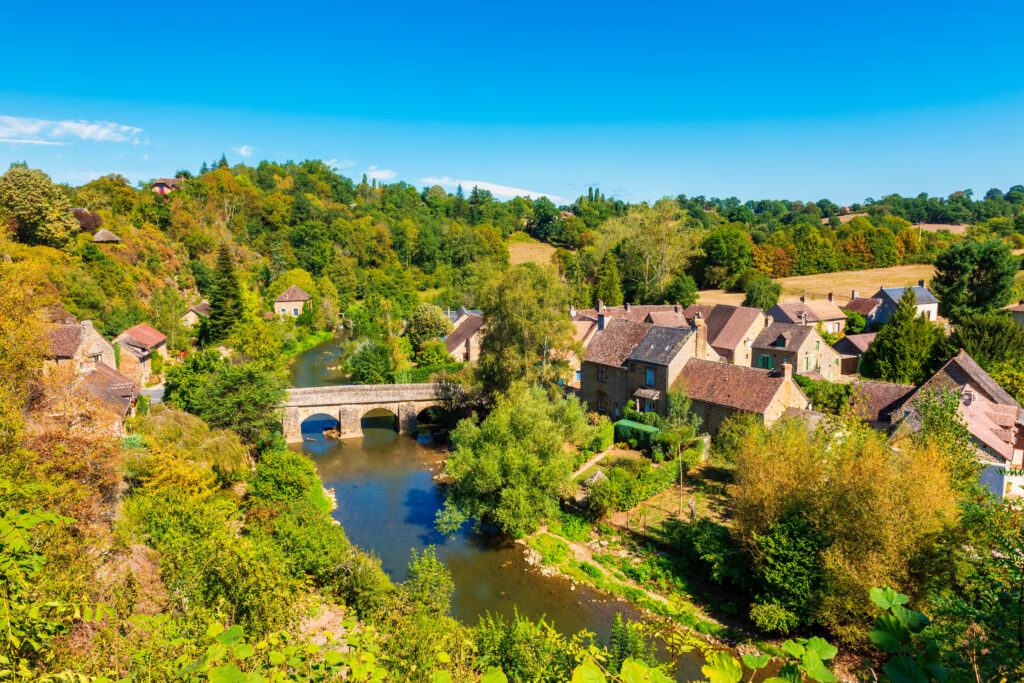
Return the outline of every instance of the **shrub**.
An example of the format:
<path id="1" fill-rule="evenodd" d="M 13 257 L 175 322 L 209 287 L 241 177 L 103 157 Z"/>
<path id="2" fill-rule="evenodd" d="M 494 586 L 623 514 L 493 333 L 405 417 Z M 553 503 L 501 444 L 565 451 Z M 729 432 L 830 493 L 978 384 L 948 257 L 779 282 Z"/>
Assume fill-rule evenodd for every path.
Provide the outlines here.
<path id="1" fill-rule="evenodd" d="M 605 417 L 601 416 L 600 420 L 597 423 L 598 430 L 591 442 L 587 445 L 587 449 L 596 453 L 603 452 L 611 447 L 615 438 L 615 428 L 613 423 Z"/>
<path id="2" fill-rule="evenodd" d="M 548 521 L 548 527 L 551 532 L 564 537 L 572 541 L 581 542 L 589 539 L 591 530 L 591 525 L 586 519 L 574 514 L 563 512 L 559 512 L 557 515 Z"/>
<path id="3" fill-rule="evenodd" d="M 287 451 L 275 451 L 264 454 L 250 480 L 249 494 L 255 501 L 288 503 L 304 500 L 310 500 L 325 510 L 329 509 L 329 504 L 323 493 L 319 478 L 311 461 L 304 455 Z"/>
<path id="4" fill-rule="evenodd" d="M 593 579 L 598 579 L 602 577 L 603 573 L 600 568 L 588 562 L 584 561 L 579 566 L 582 571 Z"/>
<path id="5" fill-rule="evenodd" d="M 762 631 L 779 633 L 785 635 L 798 626 L 800 620 L 796 615 L 780 605 L 772 603 L 757 603 L 752 606 L 749 613 L 752 622 Z"/>
<path id="6" fill-rule="evenodd" d="M 549 534 L 543 533 L 532 539 L 532 545 L 541 555 L 543 563 L 547 565 L 559 565 L 567 559 L 568 555 L 568 545 L 563 541 Z"/>
<path id="7" fill-rule="evenodd" d="M 153 375 L 158 375 L 162 374 L 164 367 L 164 360 L 163 356 L 158 353 L 154 353 L 151 357 L 151 369 Z"/>
<path id="8" fill-rule="evenodd" d="M 614 432 L 614 438 L 619 441 L 635 442 L 637 447 L 642 450 L 646 450 L 650 449 L 655 439 L 661 431 L 658 428 L 630 420 L 621 420 L 615 423 Z"/>

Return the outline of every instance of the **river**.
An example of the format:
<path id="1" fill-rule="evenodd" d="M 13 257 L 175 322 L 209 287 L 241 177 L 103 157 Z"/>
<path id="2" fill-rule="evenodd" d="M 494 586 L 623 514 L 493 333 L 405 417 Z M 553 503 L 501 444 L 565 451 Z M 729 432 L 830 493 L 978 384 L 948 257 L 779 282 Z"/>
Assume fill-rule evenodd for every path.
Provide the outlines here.
<path id="1" fill-rule="evenodd" d="M 545 577 L 526 563 L 521 548 L 507 540 L 472 533 L 469 525 L 453 537 L 445 537 L 434 529 L 434 516 L 444 503 L 442 494 L 432 477 L 443 461 L 444 450 L 428 442 L 401 435 L 371 419 L 364 422 L 364 437 L 339 441 L 324 438 L 322 431 L 335 423 L 326 416 L 310 418 L 303 424 L 304 442 L 291 447 L 312 456 L 325 487 L 334 489 L 339 507 L 331 515 L 340 522 L 352 542 L 380 557 L 384 570 L 396 581 L 405 580 L 411 548 L 420 550 L 432 544 L 451 572 L 455 586 L 451 615 L 470 625 L 487 612 L 510 616 L 516 611 L 535 620 L 543 617 L 566 636 L 586 628 L 606 642 L 616 612 L 635 620 L 642 617 L 630 604 L 561 577 Z M 343 383 L 344 377 L 328 369 L 336 365 L 343 340 L 330 340 L 296 357 L 291 367 L 293 387 L 308 387 Z M 680 663 L 681 681 L 699 676 L 699 656 Z"/>

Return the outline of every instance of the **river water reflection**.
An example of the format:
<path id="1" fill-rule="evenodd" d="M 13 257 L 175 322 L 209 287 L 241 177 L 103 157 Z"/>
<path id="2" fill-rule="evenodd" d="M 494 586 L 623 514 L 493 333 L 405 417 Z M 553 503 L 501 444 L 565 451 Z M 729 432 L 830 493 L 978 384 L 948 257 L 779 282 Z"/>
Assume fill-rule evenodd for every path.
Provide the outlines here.
<path id="1" fill-rule="evenodd" d="M 527 565 L 521 548 L 507 540 L 475 534 L 467 527 L 453 537 L 442 536 L 434 527 L 434 518 L 444 499 L 433 478 L 444 457 L 443 449 L 377 426 L 364 428 L 364 437 L 340 441 L 325 438 L 321 431 L 335 424 L 329 417 L 311 418 L 303 424 L 305 442 L 291 446 L 311 456 L 326 487 L 334 489 L 339 507 L 331 514 L 342 525 L 351 541 L 381 558 L 383 568 L 396 582 L 405 580 L 411 548 L 421 550 L 432 544 L 451 572 L 455 586 L 451 614 L 470 626 L 487 612 L 510 616 L 516 611 L 535 620 L 544 617 L 566 636 L 586 628 L 606 642 L 616 612 L 634 620 L 642 617 L 628 602 L 618 600 L 560 577 L 546 577 Z M 293 386 L 324 386 L 322 374 L 336 356 L 339 342 L 333 340 L 298 356 L 292 367 Z M 691 658 L 680 664 L 680 681 L 699 676 L 699 660 Z"/>

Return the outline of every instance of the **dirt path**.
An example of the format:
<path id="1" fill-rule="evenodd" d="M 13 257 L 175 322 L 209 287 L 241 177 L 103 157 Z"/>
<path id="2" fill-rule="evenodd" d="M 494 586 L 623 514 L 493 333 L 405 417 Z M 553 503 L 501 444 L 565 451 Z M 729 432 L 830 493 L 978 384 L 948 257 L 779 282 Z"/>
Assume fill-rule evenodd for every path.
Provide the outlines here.
<path id="1" fill-rule="evenodd" d="M 570 479 L 574 480 L 590 467 L 595 465 L 608 454 L 608 450 L 599 453 L 593 456 L 571 475 Z"/>

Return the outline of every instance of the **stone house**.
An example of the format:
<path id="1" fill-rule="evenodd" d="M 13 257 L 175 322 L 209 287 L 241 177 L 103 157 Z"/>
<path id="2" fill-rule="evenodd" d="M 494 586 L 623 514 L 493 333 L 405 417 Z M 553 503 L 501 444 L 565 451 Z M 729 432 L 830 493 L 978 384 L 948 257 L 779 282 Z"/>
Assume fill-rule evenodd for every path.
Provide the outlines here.
<path id="1" fill-rule="evenodd" d="M 633 350 L 647 334 L 651 326 L 624 318 L 613 318 L 607 321 L 603 315 L 598 320 L 598 329 L 587 347 L 581 367 L 580 392 L 582 400 L 588 405 L 589 410 L 603 414 L 615 419 L 621 418 L 629 395 L 629 380 L 626 362 Z"/>
<path id="2" fill-rule="evenodd" d="M 1014 321 L 1020 329 L 1024 330 L 1024 300 L 1021 300 L 1018 304 L 1010 307 L 1011 314 Z"/>
<path id="3" fill-rule="evenodd" d="M 718 304 L 719 305 L 702 305 L 696 304 L 685 308 L 684 315 L 691 324 L 697 324 L 698 319 L 706 323 L 708 343 L 724 362 L 747 366 L 751 365 L 751 351 L 753 342 L 768 323 L 768 319 L 764 312 L 756 308 Z"/>
<path id="4" fill-rule="evenodd" d="M 202 318 L 209 319 L 211 308 L 209 302 L 204 299 L 200 304 L 190 307 L 180 318 L 182 324 L 186 327 L 191 328 L 198 324 Z"/>
<path id="5" fill-rule="evenodd" d="M 157 178 L 151 186 L 151 191 L 160 194 L 167 194 L 175 190 L 180 189 L 184 182 L 184 178 Z"/>
<path id="6" fill-rule="evenodd" d="M 155 353 L 165 358 L 169 356 L 166 345 L 166 336 L 161 333 L 151 326 L 145 323 L 140 323 L 115 337 L 114 342 L 121 349 L 120 362 L 117 368 L 120 373 L 140 385 L 145 385 L 149 379 L 152 372 L 151 356 Z"/>
<path id="7" fill-rule="evenodd" d="M 877 336 L 877 333 L 863 333 L 865 334 L 847 335 L 831 346 L 841 357 L 840 365 L 842 374 L 847 375 L 859 375 L 862 356 Z"/>
<path id="8" fill-rule="evenodd" d="M 457 362 L 473 362 L 479 358 L 480 348 L 483 337 L 483 327 L 484 321 L 481 315 L 470 314 L 461 317 L 452 332 L 443 340 L 447 351 L 450 357 Z"/>
<path id="9" fill-rule="evenodd" d="M 78 370 L 97 363 L 104 363 L 112 368 L 116 363 L 116 356 L 113 346 L 96 330 L 91 321 L 86 320 L 79 323 L 58 325 L 47 333 L 49 358 L 47 363 L 58 366 L 71 366 Z"/>
<path id="10" fill-rule="evenodd" d="M 998 497 L 1024 497 L 1024 408 L 982 369 L 965 351 L 961 350 L 927 380 L 892 413 L 891 420 L 894 426 L 893 441 L 897 442 L 921 428 L 920 416 L 916 413 L 915 402 L 925 392 L 954 392 L 959 398 L 958 410 L 971 435 L 978 459 L 983 466 L 980 482 Z"/>
<path id="11" fill-rule="evenodd" d="M 639 412 L 655 412 L 664 416 L 668 411 L 668 392 L 688 359 L 696 357 L 708 360 L 720 360 L 707 341 L 707 328 L 702 325 L 695 328 L 672 328 L 651 325 L 645 335 L 626 358 L 627 378 L 627 393 L 623 401 Z"/>
<path id="12" fill-rule="evenodd" d="M 312 299 L 311 295 L 300 289 L 298 286 L 291 285 L 274 300 L 274 309 L 277 314 L 283 316 L 298 317 L 304 310 L 305 303 Z"/>
<path id="13" fill-rule="evenodd" d="M 453 310 L 449 308 L 445 310 L 445 313 L 454 327 L 456 327 L 469 315 L 481 316 L 483 315 L 481 310 L 474 310 L 468 309 L 463 306 Z"/>
<path id="14" fill-rule="evenodd" d="M 759 416 L 766 425 L 771 425 L 789 410 L 810 410 L 810 403 L 792 377 L 792 366 L 785 364 L 778 371 L 719 363 L 697 359 L 691 359 L 686 362 L 673 387 L 681 390 L 690 398 L 693 410 L 702 422 L 703 430 L 712 435 L 716 434 L 727 418 L 738 413 L 747 413 Z"/>
<path id="15" fill-rule="evenodd" d="M 867 324 L 874 323 L 877 319 L 877 315 L 882 303 L 880 299 L 867 297 L 860 297 L 858 290 L 852 290 L 851 295 L 851 299 L 843 308 L 844 311 L 850 311 L 858 313 L 864 317 Z"/>
<path id="16" fill-rule="evenodd" d="M 133 415 L 137 399 L 140 393 L 139 385 L 102 361 L 92 365 L 84 370 L 85 388 L 96 400 L 119 416 L 122 420 Z"/>
<path id="17" fill-rule="evenodd" d="M 841 355 L 827 344 L 814 326 L 775 322 L 766 327 L 758 336 L 753 345 L 753 356 L 751 365 L 763 369 L 771 370 L 780 368 L 787 363 L 799 373 L 809 373 L 815 371 L 823 378 L 833 382 L 841 378 Z"/>
<path id="18" fill-rule="evenodd" d="M 851 384 L 851 392 L 850 403 L 854 413 L 858 415 L 874 428 L 883 431 L 887 431 L 891 428 L 894 414 L 902 408 L 907 401 L 917 390 L 917 386 L 877 381 L 853 380 Z"/>
<path id="19" fill-rule="evenodd" d="M 830 291 L 825 300 L 815 300 L 807 298 L 806 293 L 801 296 L 799 301 L 793 302 L 778 303 L 768 311 L 768 316 L 775 321 L 784 323 L 810 325 L 815 326 L 820 323 L 826 332 L 836 334 L 846 329 L 846 317 L 844 311 L 835 304 L 834 294 Z"/>
<path id="20" fill-rule="evenodd" d="M 906 289 L 911 289 L 914 293 L 917 316 L 935 322 L 938 317 L 938 300 L 925 286 L 925 280 L 920 280 L 916 286 L 908 287 L 882 287 L 872 298 L 880 300 L 880 306 L 874 316 L 873 322 L 886 323 L 896 310 Z"/>
<path id="21" fill-rule="evenodd" d="M 573 340 L 583 348 L 584 352 L 598 330 L 597 320 L 592 320 L 582 317 L 572 321 L 574 328 Z M 567 358 L 571 374 L 567 386 L 576 390 L 580 389 L 582 377 L 582 365 L 583 357 L 574 352 L 570 352 Z"/>
<path id="22" fill-rule="evenodd" d="M 574 320 L 588 319 L 596 322 L 599 315 L 604 315 L 606 320 L 619 319 L 624 319 L 636 322 L 644 322 L 667 326 L 677 326 L 684 327 L 689 326 L 682 314 L 684 309 L 678 304 L 652 305 L 632 305 L 627 303 L 622 306 L 606 306 L 599 299 L 595 309 L 577 309 L 572 305 L 569 310 L 570 318 Z"/>

